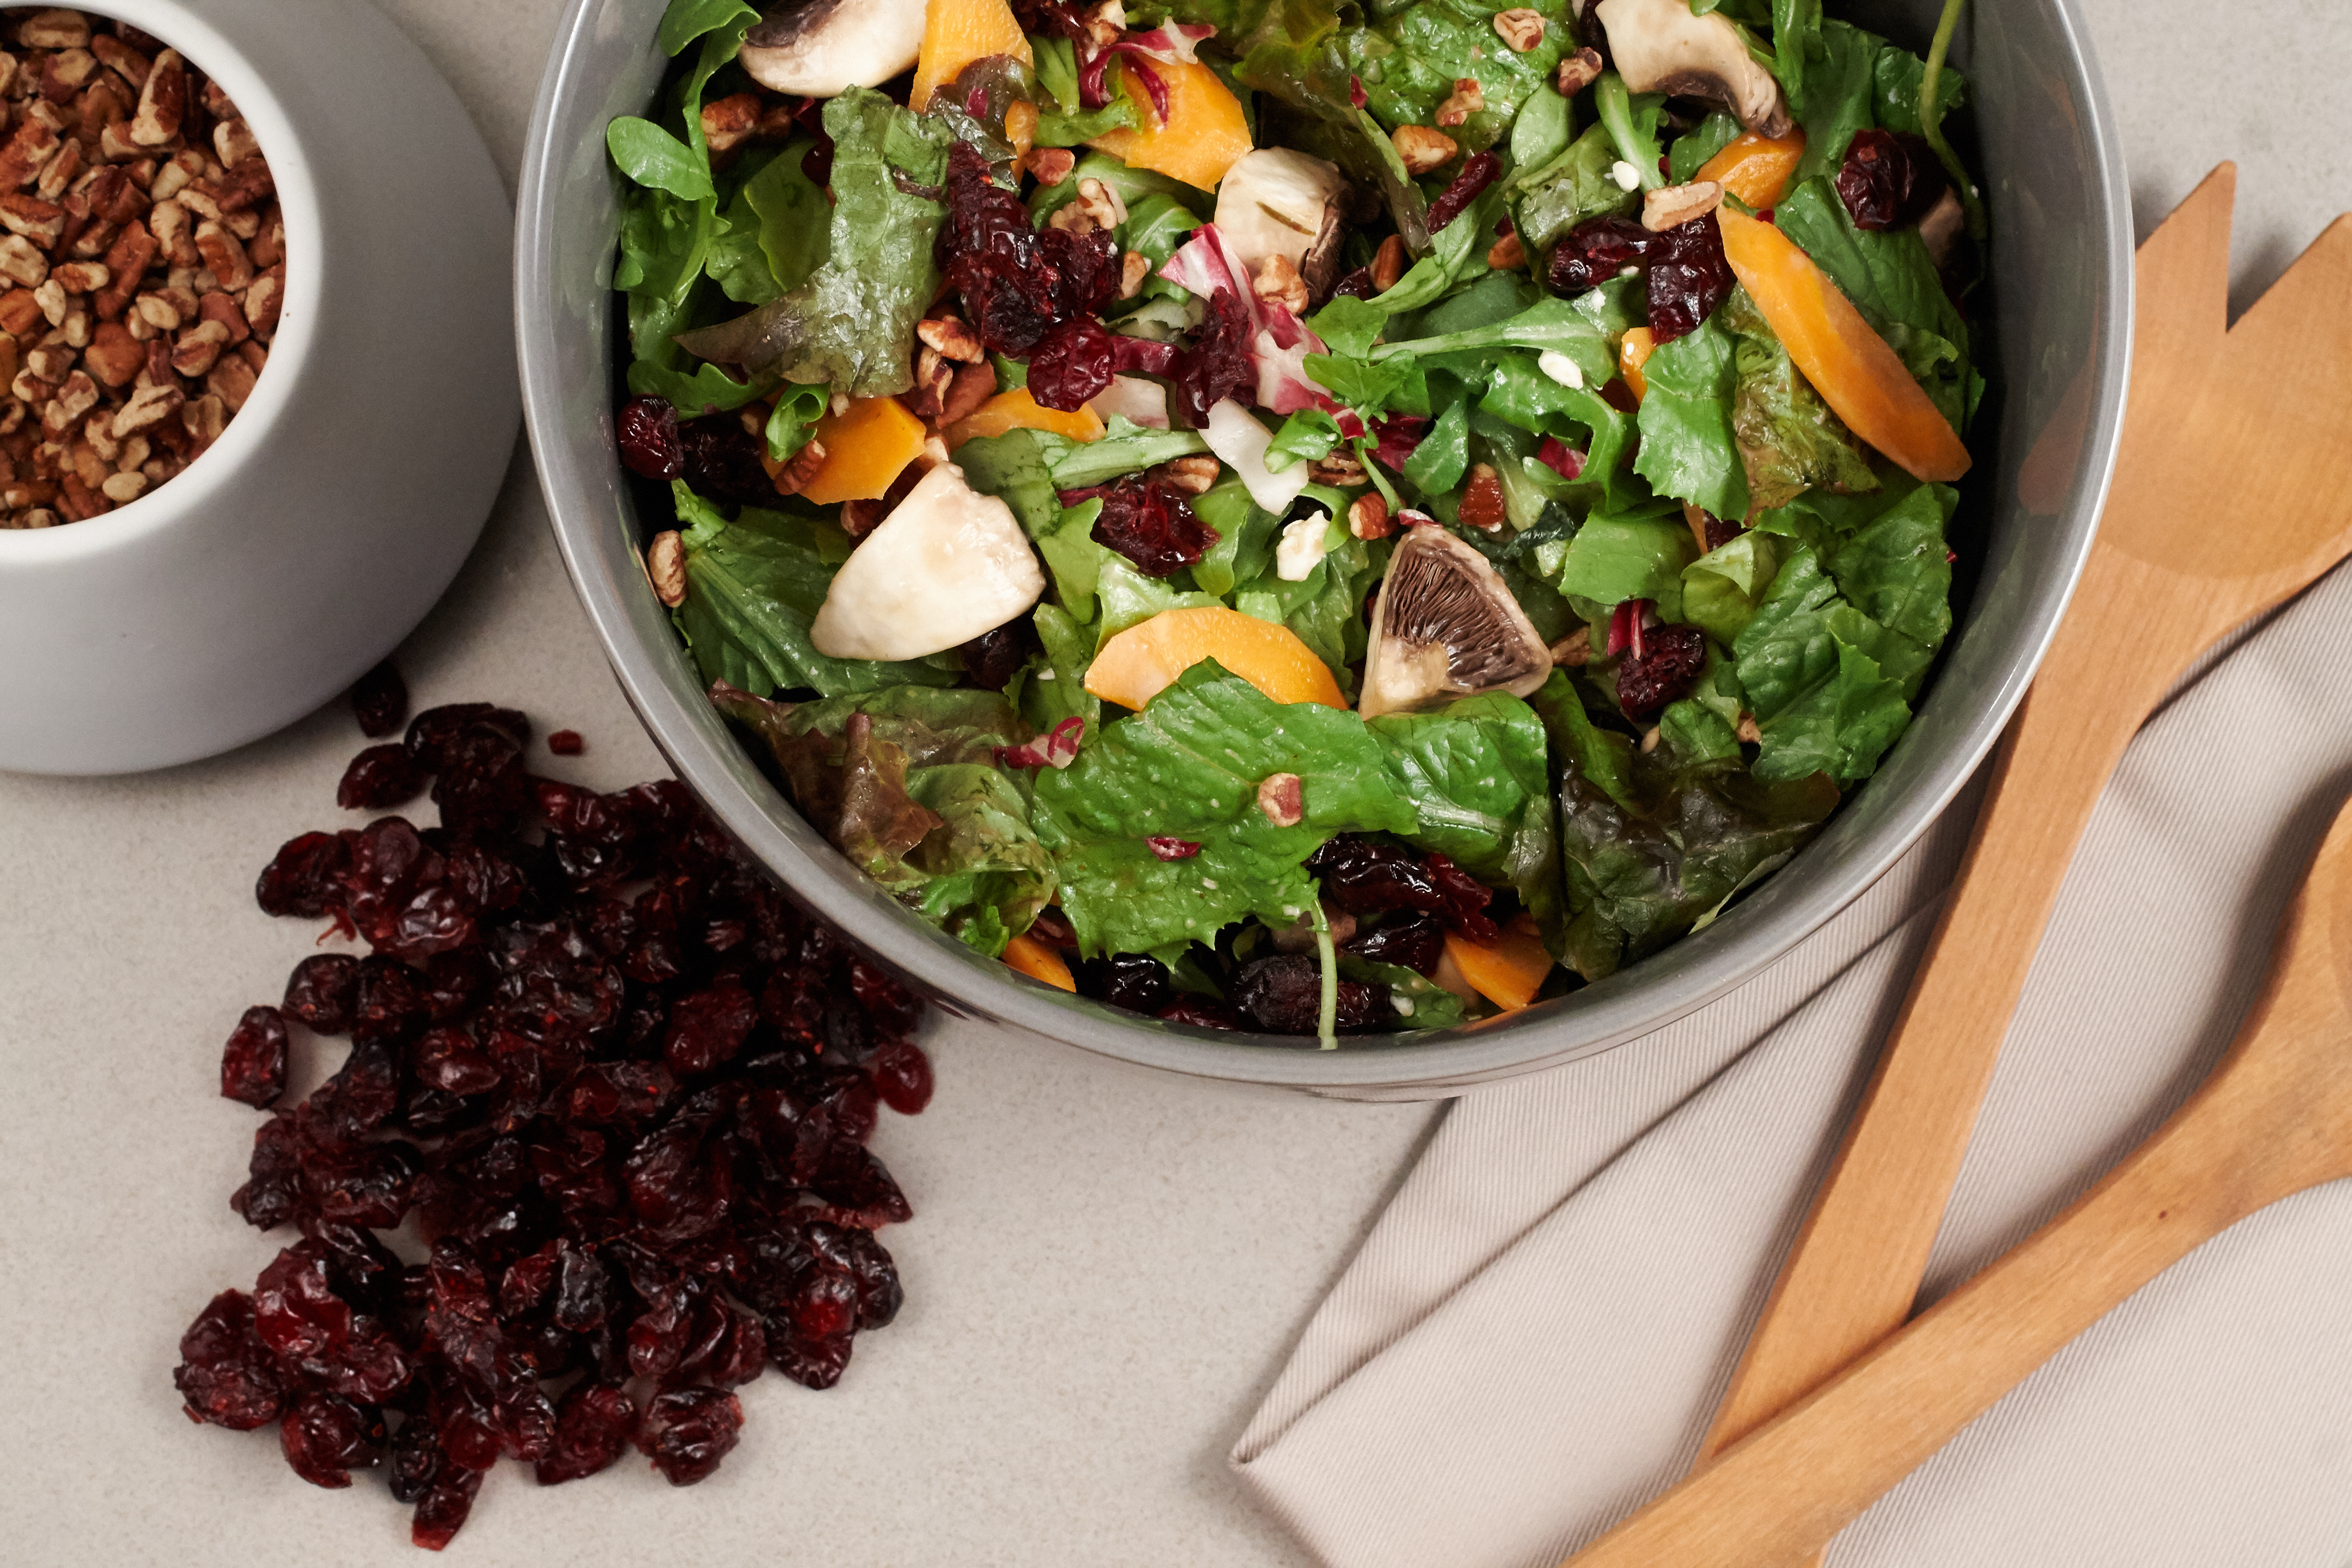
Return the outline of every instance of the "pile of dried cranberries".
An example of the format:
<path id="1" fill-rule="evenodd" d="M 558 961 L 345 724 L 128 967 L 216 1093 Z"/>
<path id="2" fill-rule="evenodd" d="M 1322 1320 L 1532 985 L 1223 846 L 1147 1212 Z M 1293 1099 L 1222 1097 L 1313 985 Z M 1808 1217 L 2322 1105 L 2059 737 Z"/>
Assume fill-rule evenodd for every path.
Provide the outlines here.
<path id="1" fill-rule="evenodd" d="M 502 1456 L 530 1462 L 541 1485 L 593 1475 L 635 1444 L 674 1485 L 705 1479 L 737 1443 L 743 1415 L 733 1389 L 774 1365 L 811 1389 L 840 1379 L 856 1331 L 889 1323 L 903 1298 L 895 1266 L 874 1232 L 912 1210 L 866 1144 L 882 1102 L 913 1114 L 930 1098 L 931 1068 L 909 1038 L 922 1009 L 898 982 L 788 903 L 674 781 L 601 795 L 527 772 L 528 721 L 519 712 L 474 703 L 432 710 L 354 762 L 341 796 L 382 810 L 430 787 L 443 825 L 420 829 L 399 816 L 290 840 L 260 876 L 257 898 L 268 913 L 330 920 L 374 951 L 304 959 L 278 1006 L 249 1009 L 223 1056 L 223 1094 L 269 1109 L 287 1089 L 289 1020 L 352 1043 L 341 1069 L 296 1107 L 272 1109 L 231 1205 L 258 1229 L 299 1229 L 248 1293 L 223 1291 L 189 1327 L 174 1380 L 192 1419 L 247 1431 L 278 1422 L 287 1462 L 314 1485 L 345 1488 L 354 1468 L 386 1466 L 394 1497 L 415 1505 L 413 1541 L 438 1550 L 463 1524 L 484 1476 Z M 395 675 L 354 692 L 363 727 L 388 734 L 406 708 Z M 405 1261 L 375 1233 L 406 1226 L 424 1262 Z"/>

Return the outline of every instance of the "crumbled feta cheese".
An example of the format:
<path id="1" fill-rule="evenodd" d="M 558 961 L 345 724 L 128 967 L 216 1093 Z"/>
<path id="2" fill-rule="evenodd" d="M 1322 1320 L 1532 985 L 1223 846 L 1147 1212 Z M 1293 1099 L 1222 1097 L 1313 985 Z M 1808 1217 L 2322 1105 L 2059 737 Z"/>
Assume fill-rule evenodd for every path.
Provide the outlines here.
<path id="1" fill-rule="evenodd" d="M 1629 162 L 1619 160 L 1613 163 L 1611 172 L 1612 177 L 1621 189 L 1629 193 L 1637 188 L 1641 183 L 1641 176 L 1637 168 Z"/>
<path id="2" fill-rule="evenodd" d="M 1415 1013 L 1415 1004 L 1412 999 L 1402 992 L 1391 990 L 1391 1004 L 1398 1016 L 1409 1017 Z"/>
<path id="3" fill-rule="evenodd" d="M 1585 384 L 1583 374 L 1575 362 L 1563 353 L 1555 350 L 1543 352 L 1538 357 L 1538 367 L 1548 377 L 1563 385 L 1580 390 Z"/>
<path id="4" fill-rule="evenodd" d="M 1218 889 L 1219 885 L 1217 881 L 1212 879 L 1203 878 L 1201 884 L 1205 889 L 1214 890 Z"/>
<path id="5" fill-rule="evenodd" d="M 1328 513 L 1318 512 L 1286 524 L 1276 552 L 1276 574 L 1281 580 L 1296 583 L 1306 579 L 1326 554 L 1326 540 L 1329 521 Z"/>
<path id="6" fill-rule="evenodd" d="M 1038 671 L 1036 678 L 1042 681 L 1053 681 L 1057 679 L 1055 671 L 1051 668 L 1045 668 Z"/>

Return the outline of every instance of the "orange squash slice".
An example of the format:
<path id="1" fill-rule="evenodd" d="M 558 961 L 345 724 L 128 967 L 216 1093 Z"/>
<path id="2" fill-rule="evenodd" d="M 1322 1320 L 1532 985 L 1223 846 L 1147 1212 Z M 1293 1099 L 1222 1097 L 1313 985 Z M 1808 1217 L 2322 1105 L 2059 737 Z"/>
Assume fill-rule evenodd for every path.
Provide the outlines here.
<path id="1" fill-rule="evenodd" d="M 1195 663 L 1211 658 L 1278 703 L 1315 702 L 1336 708 L 1348 706 L 1329 668 L 1286 626 L 1221 606 L 1192 606 L 1166 610 L 1112 637 L 1102 646 L 1087 672 L 1084 687 L 1091 695 L 1139 710 Z"/>

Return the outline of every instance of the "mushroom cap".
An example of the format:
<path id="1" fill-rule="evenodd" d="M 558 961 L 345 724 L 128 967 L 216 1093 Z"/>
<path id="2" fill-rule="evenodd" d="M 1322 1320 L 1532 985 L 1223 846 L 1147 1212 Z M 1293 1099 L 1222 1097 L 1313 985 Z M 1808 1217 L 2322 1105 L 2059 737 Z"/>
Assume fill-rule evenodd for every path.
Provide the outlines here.
<path id="1" fill-rule="evenodd" d="M 1338 238 L 1345 232 L 1341 217 L 1349 189 L 1346 177 L 1334 163 L 1291 149 L 1262 148 L 1245 154 L 1229 169 L 1219 185 L 1214 223 L 1254 275 L 1272 256 L 1283 255 L 1308 279 L 1310 291 L 1320 292 L 1309 264 L 1327 254 L 1336 262 Z"/>
<path id="2" fill-rule="evenodd" d="M 853 86 L 877 87 L 917 64 L 926 18 L 926 0 L 778 0 L 749 31 L 737 58 L 748 74 L 763 86 L 781 93 L 830 98 Z"/>
<path id="3" fill-rule="evenodd" d="M 1548 648 L 1495 568 L 1476 550 L 1439 525 L 1409 527 L 1392 556 L 1376 604 L 1359 712 L 1367 719 L 1389 712 L 1410 711 L 1437 702 L 1500 689 L 1525 698 L 1543 684 L 1554 665 Z"/>
<path id="4" fill-rule="evenodd" d="M 898 661 L 954 648 L 1012 620 L 1039 601 L 1046 584 L 1032 546 L 1005 501 L 972 491 L 955 464 L 940 464 L 930 470 L 837 571 L 810 631 L 814 647 L 827 658 Z"/>
<path id="5" fill-rule="evenodd" d="M 1750 132 L 1775 139 L 1786 136 L 1793 126 L 1777 79 L 1751 56 L 1735 24 L 1717 11 L 1695 16 L 1686 0 L 1600 0 L 1592 8 L 1606 30 L 1611 56 L 1628 89 L 1703 99 L 1735 115 Z"/>

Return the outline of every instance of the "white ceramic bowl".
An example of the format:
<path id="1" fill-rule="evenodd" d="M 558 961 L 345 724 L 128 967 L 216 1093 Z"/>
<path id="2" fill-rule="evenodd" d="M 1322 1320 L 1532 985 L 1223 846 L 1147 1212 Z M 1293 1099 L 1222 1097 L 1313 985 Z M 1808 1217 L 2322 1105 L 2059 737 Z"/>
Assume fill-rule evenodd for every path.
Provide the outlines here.
<path id="1" fill-rule="evenodd" d="M 423 54 L 364 0 L 100 0 L 81 9 L 126 21 L 168 43 L 221 84 L 247 119 L 274 173 L 287 227 L 288 297 L 268 368 L 221 439 L 178 477 L 104 517 L 38 531 L 0 531 L 0 769 L 105 774 L 161 767 L 226 751 L 283 726 L 339 692 L 400 641 L 440 596 L 468 552 L 502 481 L 520 418 L 510 308 L 510 207 L 497 170 L 465 110 Z"/>

